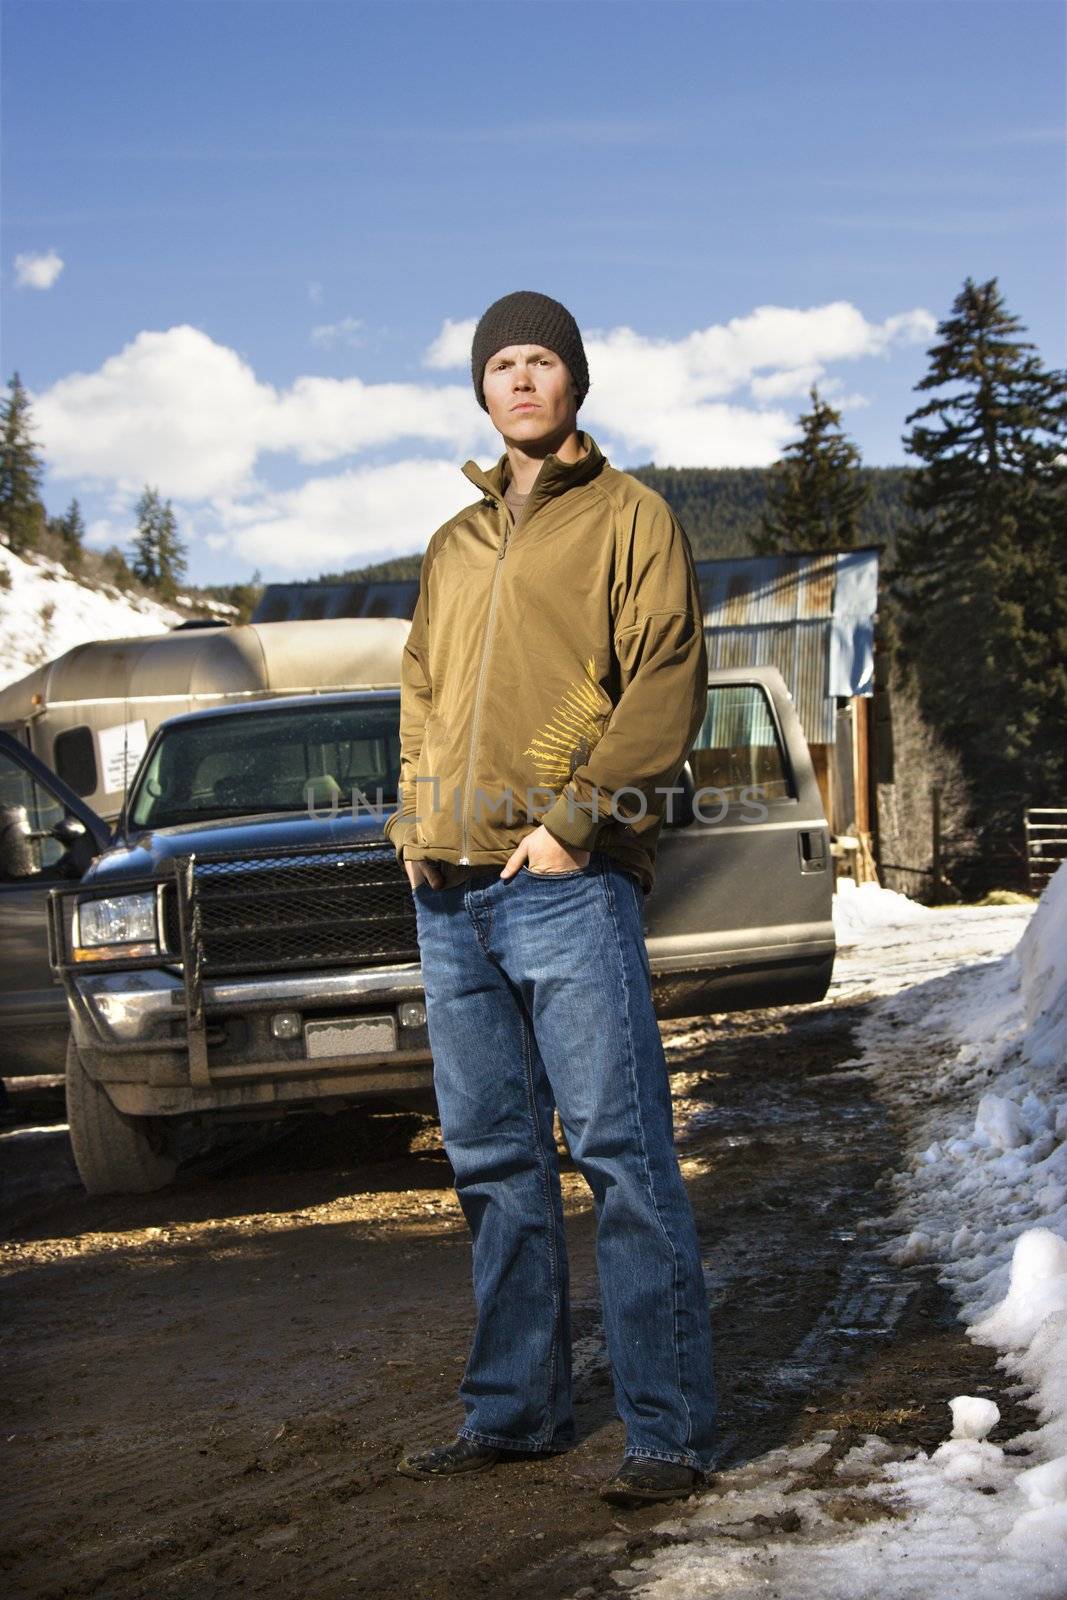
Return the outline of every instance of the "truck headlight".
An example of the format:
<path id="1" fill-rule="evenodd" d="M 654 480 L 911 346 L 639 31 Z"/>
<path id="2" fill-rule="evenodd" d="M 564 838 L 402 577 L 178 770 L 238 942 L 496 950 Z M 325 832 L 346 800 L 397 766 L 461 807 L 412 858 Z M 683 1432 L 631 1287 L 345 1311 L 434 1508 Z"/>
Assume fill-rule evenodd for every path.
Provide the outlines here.
<path id="1" fill-rule="evenodd" d="M 75 961 L 105 960 L 158 954 L 155 893 L 149 891 L 131 895 L 79 900 L 77 908 L 77 919 L 73 942 L 73 954 Z"/>

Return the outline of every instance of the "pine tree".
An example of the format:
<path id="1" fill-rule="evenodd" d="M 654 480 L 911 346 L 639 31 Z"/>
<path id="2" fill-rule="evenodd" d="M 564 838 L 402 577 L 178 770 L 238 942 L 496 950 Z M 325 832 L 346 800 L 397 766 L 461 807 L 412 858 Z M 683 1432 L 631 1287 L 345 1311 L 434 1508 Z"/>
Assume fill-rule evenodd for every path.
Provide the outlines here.
<path id="1" fill-rule="evenodd" d="M 173 599 L 177 594 L 179 584 L 187 569 L 187 560 L 184 546 L 179 537 L 176 518 L 169 498 L 162 509 L 159 524 L 157 551 L 157 560 L 159 575 L 157 587 L 164 598 Z"/>
<path id="2" fill-rule="evenodd" d="M 159 525 L 163 513 L 158 491 L 146 485 L 136 504 L 137 532 L 131 543 L 131 553 L 130 568 L 134 576 L 147 586 L 153 588 L 158 584 L 159 570 L 157 557 Z"/>
<path id="3" fill-rule="evenodd" d="M 64 516 L 60 519 L 58 528 L 64 551 L 64 559 L 68 568 L 72 571 L 77 571 L 81 564 L 84 548 L 85 527 L 77 497 L 73 498 Z"/>
<path id="4" fill-rule="evenodd" d="M 1023 805 L 1067 801 L 1067 373 L 1044 370 L 1019 320 L 1007 311 L 995 278 L 980 285 L 968 277 L 928 354 L 931 367 L 916 388 L 932 396 L 908 416 L 904 446 L 922 462 L 909 490 L 910 523 L 902 532 L 890 590 L 899 607 L 902 656 L 917 672 L 924 713 L 961 755 L 976 800 L 978 825 L 985 842 L 1019 829 Z"/>
<path id="5" fill-rule="evenodd" d="M 158 490 L 146 485 L 135 508 L 139 529 L 132 543 L 132 572 L 147 586 L 155 590 L 164 598 L 173 599 L 186 570 L 187 562 L 184 546 L 178 534 L 177 523 L 171 501 L 162 502 Z"/>
<path id="6" fill-rule="evenodd" d="M 17 553 L 37 547 L 45 525 L 45 511 L 40 496 L 42 469 L 40 456 L 32 434 L 32 422 L 28 395 L 16 371 L 9 383 L 9 394 L 0 404 L 0 527 L 6 533 L 10 550 Z"/>
<path id="7" fill-rule="evenodd" d="M 801 436 L 768 471 L 765 478 L 767 498 L 759 533 L 751 535 L 753 549 L 761 555 L 786 550 L 821 551 L 849 548 L 855 545 L 869 486 L 860 474 L 860 451 L 841 431 L 841 415 L 822 399 L 813 385 L 810 391 L 812 410 L 800 415 Z"/>

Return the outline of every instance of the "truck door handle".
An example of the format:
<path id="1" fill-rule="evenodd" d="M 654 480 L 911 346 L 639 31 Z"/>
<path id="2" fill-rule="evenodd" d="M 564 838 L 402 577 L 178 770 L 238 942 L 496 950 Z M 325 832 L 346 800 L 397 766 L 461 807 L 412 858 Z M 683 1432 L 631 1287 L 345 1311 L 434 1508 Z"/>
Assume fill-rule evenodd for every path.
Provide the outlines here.
<path id="1" fill-rule="evenodd" d="M 825 833 L 821 830 L 800 830 L 797 835 L 800 864 L 801 874 L 808 874 L 826 871 Z"/>

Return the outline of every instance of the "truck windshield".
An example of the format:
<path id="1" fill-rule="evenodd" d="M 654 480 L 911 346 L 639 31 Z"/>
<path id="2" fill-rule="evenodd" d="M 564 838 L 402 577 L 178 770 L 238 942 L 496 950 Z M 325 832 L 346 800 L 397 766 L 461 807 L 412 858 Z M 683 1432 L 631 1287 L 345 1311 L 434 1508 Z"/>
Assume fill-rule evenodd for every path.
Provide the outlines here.
<path id="1" fill-rule="evenodd" d="M 375 703 L 329 704 L 250 711 L 163 727 L 159 741 L 135 780 L 128 815 L 134 827 L 160 827 L 233 816 L 286 812 L 350 810 L 357 794 L 357 816 L 396 802 L 399 759 L 399 697 Z"/>

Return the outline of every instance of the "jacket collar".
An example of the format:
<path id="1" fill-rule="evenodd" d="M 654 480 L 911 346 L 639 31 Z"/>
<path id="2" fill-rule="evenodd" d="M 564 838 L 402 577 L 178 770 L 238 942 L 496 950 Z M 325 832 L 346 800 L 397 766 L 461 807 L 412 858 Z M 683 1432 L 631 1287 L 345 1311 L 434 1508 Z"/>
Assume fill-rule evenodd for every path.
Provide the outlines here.
<path id="1" fill-rule="evenodd" d="M 571 488 L 587 481 L 599 473 L 606 460 L 592 436 L 582 430 L 577 430 L 578 441 L 587 452 L 575 463 L 562 462 L 555 453 L 548 454 L 544 459 L 530 493 L 530 500 L 527 504 L 527 517 L 533 501 L 558 495 Z M 471 458 L 461 468 L 464 475 L 488 496 L 501 501 L 511 473 L 506 450 L 491 469 L 485 471 Z"/>

